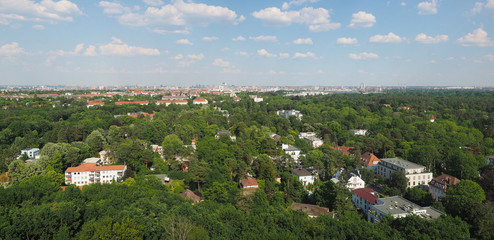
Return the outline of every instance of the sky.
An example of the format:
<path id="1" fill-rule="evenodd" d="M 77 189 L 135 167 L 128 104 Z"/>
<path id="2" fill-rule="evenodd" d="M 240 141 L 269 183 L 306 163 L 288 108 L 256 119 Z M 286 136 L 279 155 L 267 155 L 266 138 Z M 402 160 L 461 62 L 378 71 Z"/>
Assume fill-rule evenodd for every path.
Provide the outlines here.
<path id="1" fill-rule="evenodd" d="M 67 85 L 71 86 L 148 85 L 186 86 L 197 85 L 217 85 L 223 82 L 239 86 L 357 86 L 363 83 L 368 86 L 494 86 L 494 0 L 354 0 L 350 1 L 336 0 L 192 0 L 106 0 L 0 0 L 0 85 Z"/>

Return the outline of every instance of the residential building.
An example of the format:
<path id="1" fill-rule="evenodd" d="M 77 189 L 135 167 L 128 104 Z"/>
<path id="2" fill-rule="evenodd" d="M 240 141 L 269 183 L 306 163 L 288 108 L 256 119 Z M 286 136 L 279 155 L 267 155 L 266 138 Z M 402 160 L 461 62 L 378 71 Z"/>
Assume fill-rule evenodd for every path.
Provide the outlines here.
<path id="1" fill-rule="evenodd" d="M 70 184 L 74 184 L 77 186 L 82 186 L 94 183 L 110 183 L 114 180 L 117 181 L 122 178 L 127 167 L 126 165 L 116 165 L 102 166 L 98 166 L 94 163 L 84 163 L 76 167 L 69 167 L 65 172 L 65 182 L 68 186 Z"/>
<path id="2" fill-rule="evenodd" d="M 486 157 L 489 164 L 494 165 L 494 156 L 488 156 Z"/>
<path id="3" fill-rule="evenodd" d="M 102 102 L 88 101 L 87 105 L 87 109 L 88 108 L 96 106 L 104 106 L 104 104 L 106 103 Z"/>
<path id="4" fill-rule="evenodd" d="M 374 170 L 376 173 L 376 169 L 377 165 L 382 161 L 380 159 L 376 157 L 373 153 L 367 152 L 363 154 L 362 153 L 361 158 L 362 163 L 367 169 L 372 170 Z"/>
<path id="5" fill-rule="evenodd" d="M 331 181 L 338 184 L 339 183 L 341 178 L 344 178 L 344 181 L 346 181 L 345 187 L 351 190 L 365 187 L 365 182 L 361 179 L 360 172 L 356 169 L 352 171 L 347 171 L 346 172 L 344 168 L 341 168 L 332 176 Z"/>
<path id="6" fill-rule="evenodd" d="M 367 218 L 367 215 L 369 211 L 371 206 L 375 204 L 378 198 L 378 193 L 372 189 L 368 188 L 358 188 L 360 189 L 356 189 L 352 190 L 352 201 L 356 208 L 361 210 Z"/>
<path id="7" fill-rule="evenodd" d="M 195 105 L 202 104 L 208 104 L 208 100 L 207 100 L 203 98 L 197 98 L 193 100 L 193 104 L 197 104 Z"/>
<path id="8" fill-rule="evenodd" d="M 227 130 L 222 130 L 218 132 L 217 133 L 215 136 L 216 139 L 219 139 L 221 135 L 228 135 L 232 141 L 235 141 L 236 140 L 236 136 L 233 136 L 231 132 Z"/>
<path id="9" fill-rule="evenodd" d="M 39 148 L 31 148 L 27 149 L 23 149 L 18 157 L 18 159 L 22 157 L 25 153 L 27 155 L 29 159 L 35 159 L 39 158 L 40 150 Z"/>
<path id="10" fill-rule="evenodd" d="M 239 183 L 241 188 L 246 190 L 247 189 L 257 189 L 259 187 L 258 183 L 255 178 L 248 178 L 244 179 L 241 179 Z"/>
<path id="11" fill-rule="evenodd" d="M 253 102 L 259 103 L 257 102 L 261 102 L 263 101 L 263 97 L 262 96 L 254 95 L 250 95 L 249 97 L 255 101 Z"/>
<path id="12" fill-rule="evenodd" d="M 307 141 L 313 148 L 317 148 L 323 145 L 324 144 L 323 140 L 317 137 L 316 133 L 312 132 L 302 132 L 297 136 L 301 139 L 303 139 Z"/>
<path id="13" fill-rule="evenodd" d="M 321 207 L 317 205 L 308 204 L 300 203 L 293 202 L 290 206 L 289 208 L 293 210 L 300 210 L 304 212 L 310 217 L 312 218 L 320 216 L 322 214 L 328 214 L 332 216 L 334 219 L 334 213 L 329 211 L 329 208 Z"/>
<path id="14" fill-rule="evenodd" d="M 289 155 L 294 159 L 295 163 L 297 163 L 298 165 L 300 155 L 301 156 L 304 156 L 301 153 L 301 149 L 298 148 L 294 146 L 286 144 L 282 144 L 282 151 L 283 149 L 285 153 Z"/>
<path id="15" fill-rule="evenodd" d="M 453 176 L 447 174 L 443 174 L 439 176 L 432 179 L 429 183 L 429 192 L 432 196 L 435 201 L 437 201 L 445 197 L 448 188 L 460 182 L 460 180 Z"/>
<path id="16" fill-rule="evenodd" d="M 202 201 L 200 198 L 201 197 L 195 194 L 195 193 L 188 189 L 186 189 L 182 194 L 181 192 L 181 196 L 185 198 L 185 199 L 192 200 L 194 205 L 195 204 L 198 203 Z"/>
<path id="17" fill-rule="evenodd" d="M 281 138 L 281 136 L 277 134 L 271 134 L 270 137 L 271 138 L 278 144 Z"/>
<path id="18" fill-rule="evenodd" d="M 132 104 L 147 105 L 149 104 L 149 101 L 119 101 L 114 103 L 117 105 L 123 105 Z"/>
<path id="19" fill-rule="evenodd" d="M 163 159 L 163 147 L 155 144 L 153 144 L 152 146 L 151 144 L 152 151 L 155 152 L 157 152 Z"/>
<path id="20" fill-rule="evenodd" d="M 351 129 L 350 131 L 353 135 L 357 135 L 364 136 L 367 134 L 368 130 L 366 129 Z"/>
<path id="21" fill-rule="evenodd" d="M 188 101 L 186 100 L 173 100 L 172 103 L 179 105 L 187 105 L 188 103 Z"/>
<path id="22" fill-rule="evenodd" d="M 414 187 L 418 186 L 422 187 L 426 186 L 432 179 L 432 172 L 427 172 L 426 167 L 418 164 L 414 163 L 398 158 L 382 158 L 376 169 L 377 169 L 376 174 L 384 177 L 390 180 L 391 174 L 395 171 L 400 171 L 404 173 L 408 180 L 407 187 Z"/>
<path id="23" fill-rule="evenodd" d="M 355 150 L 356 150 L 355 147 L 340 146 L 334 147 L 330 146 L 332 149 L 338 151 L 340 154 L 345 155 L 352 155 Z"/>
<path id="24" fill-rule="evenodd" d="M 172 102 L 172 100 L 158 100 L 154 103 L 156 103 L 156 105 L 160 105 L 164 104 L 166 106 L 170 105 Z"/>
<path id="25" fill-rule="evenodd" d="M 435 122 L 435 119 L 433 115 L 432 114 L 429 120 L 431 123 Z"/>
<path id="26" fill-rule="evenodd" d="M 297 176 L 298 180 L 305 186 L 306 186 L 309 184 L 314 184 L 315 178 L 315 176 L 306 169 L 304 168 L 295 168 L 297 169 L 292 169 L 292 174 L 296 176 Z"/>
<path id="27" fill-rule="evenodd" d="M 437 218 L 444 214 L 438 210 L 431 207 L 422 207 L 400 196 L 392 196 L 394 197 L 380 198 L 377 199 L 374 205 L 371 205 L 368 214 L 368 221 L 373 222 L 379 222 L 383 217 L 387 216 L 391 216 L 395 218 L 399 218 L 408 216 L 413 214 L 425 219 L 428 220 L 436 219 Z"/>
<path id="28" fill-rule="evenodd" d="M 302 119 L 303 115 L 300 111 L 296 110 L 281 110 L 277 111 L 277 113 L 280 117 L 286 118 L 289 118 L 290 116 L 294 116 L 300 120 Z"/>

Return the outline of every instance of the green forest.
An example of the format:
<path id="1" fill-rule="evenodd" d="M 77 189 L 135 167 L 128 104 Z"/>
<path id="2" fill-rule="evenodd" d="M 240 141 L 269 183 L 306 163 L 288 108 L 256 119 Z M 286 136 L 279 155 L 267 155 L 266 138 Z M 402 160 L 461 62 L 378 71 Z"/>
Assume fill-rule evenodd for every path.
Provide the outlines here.
<path id="1" fill-rule="evenodd" d="M 194 105 L 190 99 L 187 105 L 157 105 L 154 101 L 162 99 L 162 95 L 136 95 L 132 100 L 148 100 L 150 105 L 115 105 L 116 101 L 128 100 L 124 96 L 104 97 L 104 106 L 86 107 L 88 99 L 57 97 L 34 97 L 19 99 L 0 98 L 0 170 L 3 187 L 0 187 L 0 239 L 494 239 L 494 169 L 486 157 L 494 155 L 494 93 L 487 91 L 433 91 L 409 90 L 405 92 L 391 91 L 381 94 L 340 94 L 288 97 L 283 91 L 260 93 L 265 101 L 255 103 L 246 92 L 236 93 L 242 99 L 237 102 L 227 95 L 200 94 L 210 102 L 206 105 Z M 360 169 L 365 182 L 380 187 L 384 196 L 402 196 L 422 206 L 432 206 L 446 214 L 431 221 L 415 216 L 394 219 L 389 217 L 378 223 L 369 223 L 353 205 L 351 191 L 329 180 L 339 168 Z M 370 152 L 381 158 L 398 157 L 424 166 L 436 176 L 446 173 L 462 180 L 449 190 L 442 201 L 434 202 L 430 194 L 417 188 L 407 188 L 403 173 L 387 180 L 362 167 L 360 154 Z M 107 151 L 115 164 L 126 164 L 128 168 L 122 180 L 106 184 L 93 184 L 79 188 L 73 185 L 65 186 L 65 169 L 79 165 L 86 158 L 97 157 L 101 150 Z M 300 160 L 305 168 L 317 169 L 319 177 L 316 183 L 304 187 L 290 171 L 296 166 L 294 160 L 281 149 L 282 144 L 295 145 L 305 154 Z M 328 208 L 336 214 L 309 218 L 306 213 L 289 209 L 292 202 L 314 204 Z M 256 178 L 260 186 L 253 194 L 243 194 L 238 181 L 249 176 Z M 300 132 L 314 132 L 323 139 L 325 145 L 315 148 L 306 141 L 297 137 Z M 27 156 L 16 157 L 26 148 L 41 148 L 39 160 L 26 163 Z M 196 204 L 180 195 L 187 188 L 200 195 L 203 202 Z M 277 116 L 277 110 L 301 110 L 302 118 Z M 334 150 L 338 146 L 355 147 L 353 154 L 346 155 Z M 167 174 L 174 182 L 169 185 L 164 185 L 155 174 Z M 368 129 L 366 136 L 351 134 L 350 129 Z M 151 149 L 152 144 L 163 146 L 163 157 Z M 229 130 L 236 139 L 232 140 L 227 134 L 216 136 L 220 130 Z M 155 115 L 132 117 L 127 113 L 147 113 Z M 188 171 L 183 171 L 183 159 L 189 160 Z M 273 133 L 281 136 L 277 140 L 272 138 Z M 428 121 L 433 115 L 435 122 Z"/>

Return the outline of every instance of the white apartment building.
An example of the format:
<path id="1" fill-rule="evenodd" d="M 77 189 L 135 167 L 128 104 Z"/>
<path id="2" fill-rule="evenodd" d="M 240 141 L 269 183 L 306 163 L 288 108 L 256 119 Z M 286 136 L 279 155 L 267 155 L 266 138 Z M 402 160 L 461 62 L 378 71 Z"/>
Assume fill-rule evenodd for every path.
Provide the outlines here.
<path id="1" fill-rule="evenodd" d="M 376 199 L 375 204 L 370 206 L 368 213 L 368 221 L 373 222 L 379 222 L 383 217 L 387 216 L 391 216 L 395 218 L 399 218 L 408 216 L 413 214 L 418 216 L 427 220 L 431 220 L 439 217 L 444 214 L 438 210 L 431 207 L 422 207 L 402 197 L 398 196 L 392 196 L 394 197 L 380 198 Z"/>
<path id="2" fill-rule="evenodd" d="M 296 110 L 281 110 L 277 111 L 277 113 L 280 117 L 286 118 L 289 118 L 289 116 L 294 116 L 300 120 L 302 119 L 303 115 L 300 111 Z"/>
<path id="3" fill-rule="evenodd" d="M 367 216 L 371 206 L 375 204 L 377 199 L 378 199 L 378 194 L 373 189 L 367 188 L 358 188 L 360 189 L 356 189 L 352 190 L 352 201 L 356 208 L 361 210 L 364 215 Z"/>
<path id="4" fill-rule="evenodd" d="M 426 186 L 432 179 L 432 173 L 426 171 L 426 167 L 418 164 L 414 163 L 398 158 L 382 158 L 376 169 L 376 174 L 380 175 L 390 180 L 391 174 L 395 171 L 400 171 L 404 173 L 408 180 L 408 187 L 422 186 Z"/>
<path id="5" fill-rule="evenodd" d="M 298 136 L 301 139 L 303 139 L 307 141 L 313 148 L 317 148 L 323 145 L 324 144 L 323 140 L 317 137 L 316 133 L 312 132 L 300 132 Z"/>
<path id="6" fill-rule="evenodd" d="M 40 149 L 38 148 L 31 148 L 27 149 L 23 149 L 18 157 L 18 159 L 24 155 L 25 153 L 29 158 L 30 159 L 34 159 L 39 157 L 37 157 L 40 153 Z"/>
<path id="7" fill-rule="evenodd" d="M 294 146 L 286 144 L 282 144 L 282 148 L 286 154 L 290 155 L 297 164 L 298 164 L 300 155 L 301 156 L 304 156 L 301 153 L 301 149 L 298 148 Z"/>
<path id="8" fill-rule="evenodd" d="M 460 182 L 460 180 L 453 176 L 447 174 L 443 174 L 433 179 L 429 182 L 429 192 L 432 196 L 435 201 L 438 201 L 445 197 L 448 188 Z"/>
<path id="9" fill-rule="evenodd" d="M 98 166 L 94 163 L 84 163 L 76 167 L 69 167 L 65 172 L 65 183 L 68 185 L 73 184 L 77 186 L 82 186 L 95 183 L 110 183 L 114 180 L 117 181 L 122 178 L 127 167 L 126 165 L 116 165 L 102 166 Z"/>

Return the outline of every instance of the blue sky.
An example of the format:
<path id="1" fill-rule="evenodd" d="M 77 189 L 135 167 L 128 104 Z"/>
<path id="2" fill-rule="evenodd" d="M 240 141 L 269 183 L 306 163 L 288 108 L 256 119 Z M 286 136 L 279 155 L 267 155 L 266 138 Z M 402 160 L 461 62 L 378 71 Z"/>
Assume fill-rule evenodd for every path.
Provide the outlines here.
<path id="1" fill-rule="evenodd" d="M 0 85 L 119 85 L 216 85 L 222 82 L 236 85 L 341 86 L 355 86 L 361 84 L 381 86 L 494 86 L 494 0 L 410 0 L 400 1 L 366 0 L 339 1 L 335 0 L 299 0 L 285 1 L 263 0 L 217 0 L 213 1 L 161 0 L 124 1 L 52 0 L 0 0 Z"/>

